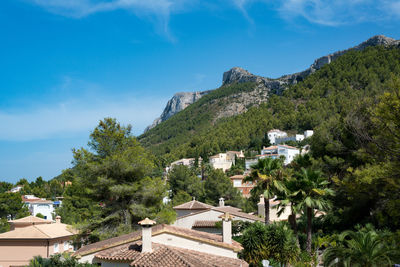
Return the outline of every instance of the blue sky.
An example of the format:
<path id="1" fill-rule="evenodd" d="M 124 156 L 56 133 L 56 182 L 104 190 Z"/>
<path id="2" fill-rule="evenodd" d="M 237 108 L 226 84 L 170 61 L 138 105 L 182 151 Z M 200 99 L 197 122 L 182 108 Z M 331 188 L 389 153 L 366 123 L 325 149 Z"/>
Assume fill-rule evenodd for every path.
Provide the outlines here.
<path id="1" fill-rule="evenodd" d="M 353 46 L 379 33 L 400 40 L 400 0 L 394 0 L 336 0 L 160 0 L 2 0 L 0 6 L 0 53 L 1 57 L 0 72 L 0 181 L 16 182 L 20 178 L 34 179 L 39 176 L 50 179 L 69 167 L 72 159 L 71 149 L 86 145 L 90 131 L 96 126 L 99 120 L 107 116 L 115 117 L 124 124 L 131 123 L 137 136 L 162 112 L 167 100 L 176 92 L 212 89 L 220 86 L 223 72 L 235 66 L 243 67 L 253 73 L 269 77 L 276 77 L 306 69 L 316 58 L 331 52 Z"/>

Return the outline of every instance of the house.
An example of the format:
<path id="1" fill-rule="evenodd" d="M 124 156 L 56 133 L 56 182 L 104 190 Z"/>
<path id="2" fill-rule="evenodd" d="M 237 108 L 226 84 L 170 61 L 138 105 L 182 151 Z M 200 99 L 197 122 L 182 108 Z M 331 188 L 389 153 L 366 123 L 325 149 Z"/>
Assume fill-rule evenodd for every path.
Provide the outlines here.
<path id="1" fill-rule="evenodd" d="M 233 161 L 234 165 L 235 163 L 235 158 L 245 158 L 243 151 L 242 150 L 240 151 L 228 151 L 226 152 L 227 156 L 227 159 Z"/>
<path id="2" fill-rule="evenodd" d="M 263 158 L 268 157 L 275 158 L 273 159 L 283 156 L 285 157 L 284 164 L 286 165 L 293 161 L 296 155 L 300 154 L 300 150 L 298 148 L 286 145 L 278 145 L 276 146 L 264 147 L 261 152 L 261 155 L 258 156 L 258 158 Z"/>
<path id="3" fill-rule="evenodd" d="M 220 153 L 210 157 L 209 160 L 210 165 L 215 169 L 222 169 L 224 172 L 230 169 L 234 163 L 234 156 L 233 158 L 226 153 Z"/>
<path id="4" fill-rule="evenodd" d="M 278 138 L 287 137 L 287 133 L 278 129 L 273 129 L 269 131 L 268 130 L 267 136 L 268 134 L 268 138 L 271 144 L 276 144 L 276 138 Z"/>
<path id="5" fill-rule="evenodd" d="M 285 207 L 283 212 L 281 213 L 283 214 L 278 215 L 278 206 L 280 203 L 280 201 L 275 199 L 270 199 L 269 201 L 269 205 L 270 209 L 269 212 L 270 221 L 284 221 L 288 220 L 290 213 L 291 215 L 291 210 L 290 206 Z M 265 202 L 264 195 L 260 195 L 260 199 L 258 205 L 257 203 L 258 209 L 258 215 L 263 218 L 265 218 Z"/>
<path id="6" fill-rule="evenodd" d="M 24 266 L 28 265 L 30 260 L 35 256 L 40 256 L 47 258 L 51 255 L 58 253 L 62 253 L 66 251 L 73 251 L 71 240 L 75 233 L 68 225 L 61 223 L 61 217 L 57 216 L 56 223 L 31 216 L 29 216 L 24 218 L 12 221 L 10 223 L 13 230 L 0 234 L 0 266 L 4 267 L 17 266 Z"/>
<path id="7" fill-rule="evenodd" d="M 171 163 L 170 166 L 167 167 L 165 171 L 166 171 L 167 174 L 173 167 L 178 165 L 182 165 L 190 167 L 193 167 L 195 165 L 196 159 L 194 158 L 182 158 L 184 159 L 180 159 Z M 198 164 L 201 164 L 202 160 L 202 158 L 198 158 Z"/>
<path id="8" fill-rule="evenodd" d="M 44 219 L 52 219 L 53 217 L 54 209 L 54 205 L 53 201 L 48 200 L 39 198 L 34 196 L 35 195 L 26 195 L 22 196 L 22 201 L 28 208 L 31 215 L 35 216 L 40 213 L 44 216 Z"/>
<path id="9" fill-rule="evenodd" d="M 33 225 L 47 224 L 51 224 L 53 222 L 50 220 L 48 220 L 40 218 L 33 216 L 29 216 L 22 218 L 8 221 L 8 222 L 10 225 L 10 229 L 13 230 L 17 228 L 21 228 Z"/>
<path id="10" fill-rule="evenodd" d="M 188 229 L 194 229 L 196 230 L 210 233 L 221 234 L 221 229 L 216 228 L 216 222 L 220 220 L 219 217 L 220 216 L 227 212 L 234 216 L 233 220 L 237 220 L 249 222 L 263 221 L 263 219 L 257 216 L 246 213 L 241 211 L 241 209 L 229 206 L 225 206 L 224 199 L 220 198 L 218 207 L 211 206 L 207 204 L 194 200 L 182 204 L 174 207 L 174 209 L 177 213 L 177 218 L 173 225 L 176 226 Z"/>
<path id="11" fill-rule="evenodd" d="M 245 162 L 245 171 L 249 171 L 253 165 L 257 164 L 258 160 L 258 158 L 254 159 L 246 159 Z"/>
<path id="12" fill-rule="evenodd" d="M 83 263 L 93 263 L 103 267 L 109 267 L 113 266 L 124 267 L 132 266 L 137 267 L 151 266 L 158 267 L 179 267 L 187 266 L 198 267 L 249 266 L 246 262 L 237 258 L 237 255 L 242 249 L 241 245 L 232 239 L 231 216 L 227 214 L 222 217 L 223 223 L 223 236 L 163 224 L 157 225 L 155 221 L 150 220 L 147 218 L 139 222 L 141 226 L 141 230 L 117 237 L 84 246 L 73 254 Z"/>
<path id="13" fill-rule="evenodd" d="M 252 181 L 245 182 L 242 180 L 244 180 L 246 176 L 244 175 L 235 175 L 230 177 L 231 181 L 232 181 L 233 187 L 237 188 L 241 193 L 243 196 L 247 198 L 250 197 L 250 193 L 251 189 L 253 189 L 255 185 L 254 184 Z"/>
<path id="14" fill-rule="evenodd" d="M 312 130 L 306 130 L 304 133 L 304 137 L 307 138 L 311 137 L 314 133 L 314 131 Z"/>
<path id="15" fill-rule="evenodd" d="M 304 134 L 295 134 L 294 136 L 290 136 L 278 137 L 275 139 L 275 144 L 281 144 L 289 141 L 293 141 L 298 142 L 302 141 L 307 138 L 311 137 L 313 134 L 313 130 L 308 130 L 304 131 Z"/>
<path id="16" fill-rule="evenodd" d="M 19 185 L 17 186 L 12 188 L 9 192 L 14 193 L 20 192 L 23 187 L 24 186 Z"/>

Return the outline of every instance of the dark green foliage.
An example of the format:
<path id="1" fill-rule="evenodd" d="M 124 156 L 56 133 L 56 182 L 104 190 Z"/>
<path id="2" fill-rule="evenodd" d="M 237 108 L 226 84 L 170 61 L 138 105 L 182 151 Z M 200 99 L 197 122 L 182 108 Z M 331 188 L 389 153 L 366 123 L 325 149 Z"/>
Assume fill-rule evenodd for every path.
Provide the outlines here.
<path id="1" fill-rule="evenodd" d="M 12 189 L 13 185 L 13 184 L 6 182 L 0 182 L 0 193 L 4 193 Z"/>
<path id="2" fill-rule="evenodd" d="M 259 266 L 260 262 L 265 259 L 281 264 L 291 264 L 295 263 L 300 252 L 299 248 L 297 247 L 296 240 L 293 233 L 287 225 L 278 223 L 266 225 L 258 222 L 251 224 L 243 233 L 242 240 L 243 251 L 242 251 L 240 256 L 250 264 L 250 266 Z"/>
<path id="3" fill-rule="evenodd" d="M 149 217 L 156 219 L 158 223 L 164 223 L 172 221 L 174 212 L 169 206 L 165 206 L 162 201 L 167 194 L 165 184 L 160 177 L 154 177 L 155 161 L 154 157 L 140 146 L 139 142 L 130 133 L 131 126 L 123 127 L 114 119 L 107 118 L 100 122 L 90 136 L 89 146 L 92 152 L 82 148 L 74 151 L 74 166 L 72 170 L 74 179 L 73 185 L 68 187 L 63 205 L 57 212 L 62 216 L 67 216 L 68 223 L 79 223 L 78 228 L 82 231 L 82 235 L 89 231 L 94 239 L 110 237 L 131 231 L 135 229 L 139 220 Z"/>
<path id="4" fill-rule="evenodd" d="M 225 203 L 232 206 L 236 207 L 240 207 L 242 203 L 243 199 L 240 193 L 237 189 L 233 187 L 231 180 L 222 172 L 224 171 L 217 169 L 219 170 L 212 170 L 209 174 L 207 178 L 204 183 L 204 189 L 205 193 L 204 200 L 207 203 L 215 206 L 218 205 L 219 198 L 223 197 L 225 199 Z"/>
<path id="5" fill-rule="evenodd" d="M 201 179 L 195 174 L 193 170 L 183 165 L 177 165 L 172 168 L 168 175 L 168 181 L 171 191 L 171 198 L 174 199 L 180 193 L 180 198 L 182 198 L 182 191 L 189 195 L 189 198 L 194 197 L 197 199 L 201 199 L 204 195 L 204 191 Z M 186 196 L 185 199 L 189 199 Z"/>
<path id="6" fill-rule="evenodd" d="M 25 207 L 23 201 L 22 203 L 21 195 L 16 193 L 0 193 L 0 218 L 6 218 L 10 217 L 12 219 L 21 218 L 29 215 L 28 209 Z"/>
<path id="7" fill-rule="evenodd" d="M 51 255 L 50 258 L 44 258 L 40 256 L 33 257 L 35 258 L 30 261 L 30 262 L 28 267 L 94 267 L 99 266 L 95 264 L 83 263 L 79 263 L 77 259 L 66 254 L 64 255 L 58 254 L 54 254 L 56 255 Z"/>
<path id="8" fill-rule="evenodd" d="M 328 246 L 323 255 L 324 266 L 332 266 L 379 267 L 377 266 L 387 267 L 392 266 L 400 260 L 399 244 L 390 238 L 394 235 L 387 232 L 377 231 L 370 225 L 368 225 L 364 228 L 358 228 L 358 231 L 346 231 L 339 235 Z"/>

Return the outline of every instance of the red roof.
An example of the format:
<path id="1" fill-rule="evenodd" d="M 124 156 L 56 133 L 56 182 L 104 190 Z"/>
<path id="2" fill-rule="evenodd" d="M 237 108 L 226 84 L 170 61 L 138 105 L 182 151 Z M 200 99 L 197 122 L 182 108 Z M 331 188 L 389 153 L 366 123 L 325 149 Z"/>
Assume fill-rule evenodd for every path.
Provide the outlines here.
<path id="1" fill-rule="evenodd" d="M 249 265 L 244 261 L 239 259 L 220 256 L 202 252 L 154 243 L 152 243 L 152 247 L 153 251 L 144 253 L 141 252 L 142 243 L 140 240 L 135 242 L 129 243 L 105 250 L 95 255 L 95 258 L 102 259 L 109 261 L 125 262 L 134 267 L 190 267 L 188 266 L 198 267 L 244 267 Z"/>

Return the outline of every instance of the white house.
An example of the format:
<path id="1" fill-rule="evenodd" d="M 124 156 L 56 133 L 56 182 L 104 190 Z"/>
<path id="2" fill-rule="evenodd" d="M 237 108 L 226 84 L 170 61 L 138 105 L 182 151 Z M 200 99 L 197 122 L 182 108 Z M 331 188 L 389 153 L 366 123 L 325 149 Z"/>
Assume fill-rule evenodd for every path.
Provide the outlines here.
<path id="1" fill-rule="evenodd" d="M 296 134 L 295 136 L 295 140 L 298 142 L 303 141 L 305 139 L 305 135 L 301 134 Z"/>
<path id="2" fill-rule="evenodd" d="M 11 193 L 16 193 L 20 191 L 20 190 L 24 187 L 19 185 L 15 187 L 10 190 Z"/>
<path id="3" fill-rule="evenodd" d="M 141 230 L 95 243 L 84 246 L 74 254 L 82 264 L 86 262 L 96 264 L 103 267 L 142 267 L 146 266 L 163 267 L 183 267 L 190 266 L 194 267 L 215 266 L 220 266 L 245 267 L 249 265 L 245 262 L 237 257 L 238 253 L 242 250 L 242 246 L 237 242 L 232 239 L 232 216 L 225 214 L 218 219 L 222 221 L 223 235 L 217 235 L 163 224 L 157 225 L 155 221 L 150 220 L 147 218 L 139 222 L 141 226 Z"/>
<path id="4" fill-rule="evenodd" d="M 304 137 L 307 138 L 311 137 L 313 135 L 314 131 L 312 130 L 308 130 L 304 131 Z"/>
<path id="5" fill-rule="evenodd" d="M 220 220 L 219 217 L 220 216 L 227 212 L 233 216 L 234 216 L 233 220 L 237 220 L 250 222 L 263 221 L 263 219 L 257 216 L 243 212 L 242 213 L 241 209 L 229 206 L 225 206 L 224 200 L 222 197 L 219 201 L 219 206 L 215 207 L 195 200 L 190 201 L 174 207 L 174 209 L 177 213 L 177 218 L 173 225 L 176 226 L 188 229 L 193 229 L 204 232 L 219 234 L 221 233 L 221 229 L 216 228 L 216 222 Z"/>
<path id="6" fill-rule="evenodd" d="M 267 135 L 268 135 L 269 140 L 271 144 L 275 144 L 276 142 L 276 138 L 280 138 L 287 137 L 287 133 L 278 129 L 273 129 L 269 131 L 268 131 Z"/>
<path id="7" fill-rule="evenodd" d="M 285 158 L 284 164 L 286 165 L 292 162 L 295 156 L 299 154 L 300 154 L 300 150 L 298 148 L 286 145 L 278 145 L 276 146 L 264 147 L 261 151 L 261 155 L 258 157 L 261 158 L 269 157 L 274 158 L 278 158 L 282 156 L 286 157 Z"/>
<path id="8" fill-rule="evenodd" d="M 284 156 L 285 158 L 284 164 L 286 165 L 292 162 L 295 157 L 295 156 L 300 154 L 300 150 L 298 148 L 286 145 L 278 145 L 278 152 L 279 156 Z"/>
<path id="9" fill-rule="evenodd" d="M 234 163 L 234 157 L 233 159 L 226 153 L 220 153 L 210 157 L 209 162 L 211 166 L 215 169 L 221 169 L 225 172 L 227 170 L 231 168 Z"/>
<path id="10" fill-rule="evenodd" d="M 35 216 L 39 213 L 43 215 L 44 219 L 51 220 L 52 220 L 54 211 L 54 205 L 53 201 L 48 200 L 39 198 L 34 196 L 35 195 L 26 195 L 22 196 L 22 201 L 28 208 L 31 215 Z"/>

